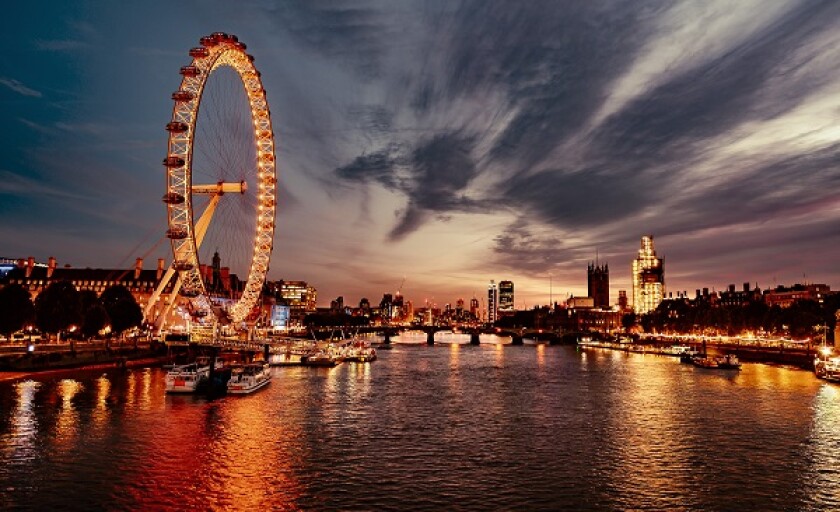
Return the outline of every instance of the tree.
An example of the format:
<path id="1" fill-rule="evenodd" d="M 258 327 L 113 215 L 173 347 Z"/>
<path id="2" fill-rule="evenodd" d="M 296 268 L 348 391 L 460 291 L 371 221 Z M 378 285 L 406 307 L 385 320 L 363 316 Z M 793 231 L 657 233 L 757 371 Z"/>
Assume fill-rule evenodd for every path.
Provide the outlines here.
<path id="1" fill-rule="evenodd" d="M 14 332 L 19 330 L 25 325 L 34 319 L 34 307 L 31 300 L 29 292 L 24 289 L 21 285 L 15 284 L 11 284 L 0 289 L 0 334 L 7 336 Z"/>
<path id="2" fill-rule="evenodd" d="M 37 296 L 35 302 L 35 310 L 38 326 L 43 332 L 53 334 L 67 329 L 73 325 L 80 325 L 82 321 L 81 298 L 80 294 L 70 281 L 57 281 L 52 283 Z"/>
<path id="3" fill-rule="evenodd" d="M 111 323 L 110 317 L 104 307 L 101 304 L 97 303 L 87 309 L 84 313 L 84 318 L 81 331 L 82 335 L 86 338 L 89 338 L 95 336 L 107 326 Z"/>
<path id="4" fill-rule="evenodd" d="M 124 285 L 114 285 L 105 289 L 100 297 L 100 302 L 110 319 L 112 332 L 121 333 L 126 330 L 140 325 L 143 319 L 143 315 L 142 310 L 129 290 Z"/>
<path id="5" fill-rule="evenodd" d="M 623 315 L 621 319 L 622 326 L 625 330 L 625 332 L 629 332 L 629 331 L 636 323 L 636 314 L 632 312 Z"/>
<path id="6" fill-rule="evenodd" d="M 104 308 L 100 303 L 98 295 L 92 290 L 81 290 L 80 297 L 83 318 L 81 331 L 82 337 L 89 338 L 94 336 L 106 326 L 110 324 L 110 319 Z"/>

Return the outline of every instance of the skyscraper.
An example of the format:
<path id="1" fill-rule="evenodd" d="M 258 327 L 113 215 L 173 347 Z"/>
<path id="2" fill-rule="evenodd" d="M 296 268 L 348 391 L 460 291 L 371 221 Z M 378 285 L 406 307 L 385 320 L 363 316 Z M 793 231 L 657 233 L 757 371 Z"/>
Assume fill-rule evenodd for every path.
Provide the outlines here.
<path id="1" fill-rule="evenodd" d="M 655 310 L 663 298 L 665 293 L 663 260 L 656 257 L 652 235 L 642 236 L 641 245 L 637 258 L 632 262 L 633 296 L 633 308 L 636 314 L 642 314 Z"/>
<path id="2" fill-rule="evenodd" d="M 514 312 L 514 285 L 512 281 L 500 281 L 498 288 L 498 315 L 512 315 Z"/>
<path id="3" fill-rule="evenodd" d="M 594 298 L 594 307 L 606 309 L 610 307 L 609 292 L 609 271 L 608 264 L 600 265 L 591 262 L 588 266 L 587 276 L 588 288 L 588 296 Z"/>
<path id="4" fill-rule="evenodd" d="M 498 298 L 498 292 L 497 287 L 494 280 L 491 280 L 488 289 L 487 319 L 487 322 L 492 324 L 497 320 Z"/>

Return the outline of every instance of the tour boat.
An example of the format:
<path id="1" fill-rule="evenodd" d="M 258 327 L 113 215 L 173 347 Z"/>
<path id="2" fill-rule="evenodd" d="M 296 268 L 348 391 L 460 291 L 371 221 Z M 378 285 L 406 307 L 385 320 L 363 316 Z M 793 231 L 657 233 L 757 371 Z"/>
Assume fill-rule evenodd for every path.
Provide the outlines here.
<path id="1" fill-rule="evenodd" d="M 814 363 L 814 370 L 817 377 L 823 379 L 836 382 L 840 382 L 840 357 L 833 354 L 831 348 L 821 348 L 821 354 L 816 357 Z"/>
<path id="2" fill-rule="evenodd" d="M 301 364 L 305 366 L 330 367 L 334 367 L 342 361 L 324 350 L 317 350 L 301 357 Z"/>
<path id="3" fill-rule="evenodd" d="M 339 348 L 339 353 L 343 360 L 349 362 L 371 362 L 377 359 L 376 350 L 367 342 L 360 339 L 353 339 Z"/>
<path id="4" fill-rule="evenodd" d="M 741 365 L 736 355 L 728 354 L 720 357 L 694 357 L 691 362 L 697 367 L 709 369 L 740 369 Z"/>
<path id="5" fill-rule="evenodd" d="M 681 357 L 681 358 L 685 356 L 689 357 L 693 357 L 699 355 L 699 351 L 696 350 L 689 346 L 683 345 L 675 345 L 673 346 L 664 348 L 661 353 L 664 355 L 669 355 Z"/>
<path id="6" fill-rule="evenodd" d="M 210 366 L 203 366 L 196 363 L 176 366 L 169 371 L 165 377 L 166 389 L 166 393 L 195 393 L 200 385 L 209 378 Z"/>
<path id="7" fill-rule="evenodd" d="M 234 367 L 231 374 L 231 377 L 227 384 L 227 392 L 233 394 L 247 394 L 257 390 L 267 385 L 271 380 L 271 374 L 269 364 L 249 364 L 239 367 Z"/>

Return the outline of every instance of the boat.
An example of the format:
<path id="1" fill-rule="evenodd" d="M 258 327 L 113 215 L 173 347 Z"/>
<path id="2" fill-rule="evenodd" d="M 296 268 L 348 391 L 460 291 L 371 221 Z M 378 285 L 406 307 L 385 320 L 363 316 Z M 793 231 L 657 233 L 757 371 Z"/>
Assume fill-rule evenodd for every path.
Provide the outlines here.
<path id="1" fill-rule="evenodd" d="M 696 367 L 708 369 L 740 369 L 741 365 L 736 355 L 730 354 L 717 357 L 702 357 L 698 356 L 693 358 L 691 361 Z"/>
<path id="2" fill-rule="evenodd" d="M 689 359 L 695 356 L 700 355 L 699 351 L 689 346 L 685 345 L 674 345 L 669 347 L 662 349 L 661 354 L 664 355 L 676 356 L 681 358 L 686 357 Z"/>
<path id="3" fill-rule="evenodd" d="M 201 384 L 208 380 L 210 371 L 209 366 L 203 366 L 195 363 L 176 366 L 167 372 L 165 379 L 166 389 L 166 393 L 195 393 Z"/>
<path id="4" fill-rule="evenodd" d="M 834 355 L 831 347 L 825 346 L 820 348 L 819 354 L 814 361 L 814 369 L 816 377 L 826 380 L 836 382 L 840 382 L 840 356 Z"/>
<path id="5" fill-rule="evenodd" d="M 370 343 L 360 339 L 353 339 L 339 347 L 339 354 L 344 361 L 351 362 L 359 362 L 363 363 L 367 362 L 371 362 L 377 359 L 376 351 L 370 344 Z"/>
<path id="6" fill-rule="evenodd" d="M 166 393 L 195 393 L 208 381 L 210 374 L 210 358 L 204 356 L 200 356 L 192 363 L 182 365 L 178 365 L 169 370 L 165 378 Z M 224 365 L 223 361 L 216 359 L 214 368 L 217 372 L 222 369 Z"/>
<path id="7" fill-rule="evenodd" d="M 271 374 L 269 365 L 264 363 L 256 363 L 233 367 L 230 379 L 227 383 L 227 392 L 231 394 L 248 394 L 264 387 L 271 381 Z"/>
<path id="8" fill-rule="evenodd" d="M 342 361 L 325 350 L 315 350 L 301 357 L 301 365 L 305 366 L 322 367 L 334 367 Z"/>
<path id="9" fill-rule="evenodd" d="M 726 355 L 716 358 L 718 362 L 718 369 L 740 369 L 741 365 L 739 361 L 737 356 L 733 354 L 726 354 Z"/>

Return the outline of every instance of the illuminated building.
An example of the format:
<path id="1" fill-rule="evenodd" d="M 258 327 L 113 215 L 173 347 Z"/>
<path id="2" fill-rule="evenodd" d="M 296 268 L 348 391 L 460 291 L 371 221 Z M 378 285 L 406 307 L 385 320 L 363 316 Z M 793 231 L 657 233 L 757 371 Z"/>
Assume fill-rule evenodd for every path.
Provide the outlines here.
<path id="1" fill-rule="evenodd" d="M 479 308 L 480 308 L 478 299 L 474 296 L 470 301 L 470 313 L 473 319 L 478 319 L 479 317 Z"/>
<path id="2" fill-rule="evenodd" d="M 489 323 L 493 324 L 497 320 L 498 302 L 498 290 L 494 280 L 491 281 L 488 287 L 487 321 Z"/>
<path id="3" fill-rule="evenodd" d="M 636 314 L 644 314 L 656 309 L 659 304 L 663 299 L 665 292 L 663 262 L 662 258 L 657 258 L 654 247 L 653 236 L 649 235 L 641 238 L 641 246 L 637 257 L 632 264 L 633 296 L 633 307 Z"/>
<path id="4" fill-rule="evenodd" d="M 607 264 L 599 265 L 596 263 L 589 263 L 587 272 L 588 296 L 593 298 L 594 302 L 594 307 L 606 309 L 610 308 L 609 291 L 609 269 Z"/>
<path id="5" fill-rule="evenodd" d="M 511 315 L 514 313 L 514 285 L 512 281 L 500 281 L 498 288 L 498 316 Z"/>

